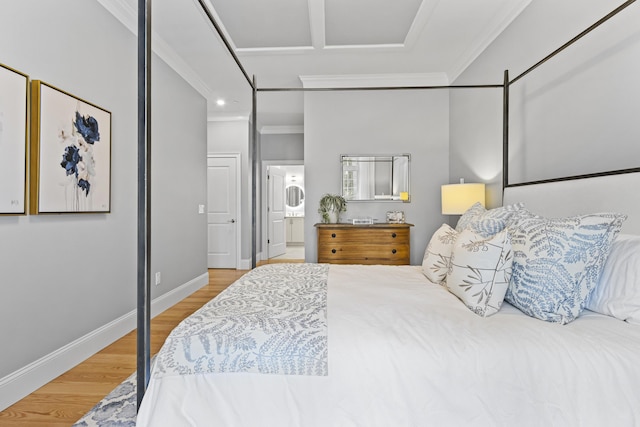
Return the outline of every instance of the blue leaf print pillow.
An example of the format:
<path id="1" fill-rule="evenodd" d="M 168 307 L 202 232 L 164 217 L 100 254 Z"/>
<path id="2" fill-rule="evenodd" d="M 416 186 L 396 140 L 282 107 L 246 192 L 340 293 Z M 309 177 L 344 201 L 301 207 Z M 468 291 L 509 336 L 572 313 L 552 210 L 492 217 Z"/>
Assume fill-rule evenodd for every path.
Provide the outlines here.
<path id="1" fill-rule="evenodd" d="M 511 278 L 505 299 L 526 314 L 546 321 L 566 324 L 578 317 L 584 308 L 587 298 L 596 285 L 611 247 L 612 241 L 619 232 L 626 215 L 611 213 L 592 214 L 565 218 L 548 219 L 534 214 L 523 209 L 518 215 L 512 218 L 508 225 L 514 257 Z"/>
<path id="2" fill-rule="evenodd" d="M 523 203 L 518 203 L 488 210 L 486 209 L 478 202 L 471 207 L 462 215 L 457 224 L 455 230 L 459 233 L 465 230 L 470 230 L 479 235 L 486 238 L 495 235 L 504 229 L 508 221 L 524 207 Z"/>

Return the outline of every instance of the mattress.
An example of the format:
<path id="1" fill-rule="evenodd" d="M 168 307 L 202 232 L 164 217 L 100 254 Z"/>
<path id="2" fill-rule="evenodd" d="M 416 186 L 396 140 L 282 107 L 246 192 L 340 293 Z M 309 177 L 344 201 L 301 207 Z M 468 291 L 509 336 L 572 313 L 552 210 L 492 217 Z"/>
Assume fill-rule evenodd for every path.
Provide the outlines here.
<path id="1" fill-rule="evenodd" d="M 640 327 L 607 316 L 587 311 L 568 326 L 550 323 L 528 317 L 507 303 L 493 316 L 485 318 L 476 315 L 444 288 L 427 280 L 419 266 L 377 266 L 331 265 L 327 273 L 328 375 L 292 375 L 234 372 L 152 376 L 138 415 L 137 426 L 324 426 L 527 426 L 550 425 L 573 426 L 640 425 L 640 366 L 637 362 L 640 351 Z"/>

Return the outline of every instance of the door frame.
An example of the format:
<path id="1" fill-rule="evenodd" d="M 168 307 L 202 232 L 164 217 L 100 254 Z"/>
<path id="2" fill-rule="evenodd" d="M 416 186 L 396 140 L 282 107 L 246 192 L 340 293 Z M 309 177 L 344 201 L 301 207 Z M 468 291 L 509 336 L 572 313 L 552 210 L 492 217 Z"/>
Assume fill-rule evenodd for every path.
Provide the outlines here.
<path id="1" fill-rule="evenodd" d="M 241 200 L 244 193 L 242 189 L 241 153 L 237 152 L 232 152 L 226 153 L 207 153 L 207 160 L 210 158 L 234 158 L 236 165 L 236 183 L 239 195 L 236 199 L 236 217 L 237 215 L 236 224 L 236 254 L 235 269 L 241 269 L 242 231 L 242 221 Z"/>
<path id="2" fill-rule="evenodd" d="M 261 233 L 262 237 L 261 252 L 260 260 L 268 260 L 268 245 L 267 247 L 269 221 L 267 209 L 268 205 L 267 194 L 268 196 L 267 181 L 267 172 L 268 166 L 304 166 L 304 160 L 263 160 L 261 168 L 262 186 L 261 184 L 262 204 L 261 208 L 262 214 L 262 228 Z"/>

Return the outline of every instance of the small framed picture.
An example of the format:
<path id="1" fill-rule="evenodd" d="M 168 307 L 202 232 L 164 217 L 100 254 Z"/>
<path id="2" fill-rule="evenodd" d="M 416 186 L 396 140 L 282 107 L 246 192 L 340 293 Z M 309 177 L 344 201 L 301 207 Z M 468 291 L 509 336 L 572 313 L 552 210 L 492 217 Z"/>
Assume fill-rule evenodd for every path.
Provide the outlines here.
<path id="1" fill-rule="evenodd" d="M 22 215 L 26 214 L 27 123 L 28 76 L 20 72 L 0 64 L 0 215 Z"/>
<path id="2" fill-rule="evenodd" d="M 405 216 L 403 211 L 387 211 L 386 216 L 387 223 L 405 223 Z"/>
<path id="3" fill-rule="evenodd" d="M 40 81 L 32 81 L 31 128 L 31 147 L 30 214 L 52 213 L 110 213 L 111 179 L 111 112 Z"/>

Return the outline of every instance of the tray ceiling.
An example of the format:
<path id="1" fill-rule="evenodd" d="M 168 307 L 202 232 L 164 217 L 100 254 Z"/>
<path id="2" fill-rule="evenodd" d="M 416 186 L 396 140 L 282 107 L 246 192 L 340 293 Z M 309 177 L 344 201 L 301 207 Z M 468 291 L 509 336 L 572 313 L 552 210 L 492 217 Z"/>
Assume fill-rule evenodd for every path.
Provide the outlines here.
<path id="1" fill-rule="evenodd" d="M 451 83 L 524 9 L 532 0 L 201 0 L 217 21 L 248 75 L 255 78 L 259 87 L 302 87 L 301 77 L 334 79 L 339 76 L 354 82 L 361 78 L 369 82 L 376 78 L 388 85 L 393 79 L 402 85 L 403 81 Z M 251 110 L 251 92 L 248 84 L 202 11 L 198 0 L 153 0 L 152 26 L 154 30 L 154 50 L 209 101 L 210 117 L 247 117 Z M 258 118 L 262 126 L 300 126 L 302 122 L 302 95 L 298 93 L 261 95 Z M 137 0 L 97 0 L 135 33 Z M 216 105 L 216 99 L 228 100 L 224 107 Z"/>

